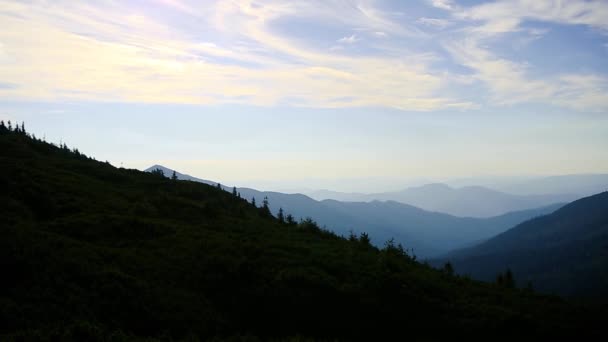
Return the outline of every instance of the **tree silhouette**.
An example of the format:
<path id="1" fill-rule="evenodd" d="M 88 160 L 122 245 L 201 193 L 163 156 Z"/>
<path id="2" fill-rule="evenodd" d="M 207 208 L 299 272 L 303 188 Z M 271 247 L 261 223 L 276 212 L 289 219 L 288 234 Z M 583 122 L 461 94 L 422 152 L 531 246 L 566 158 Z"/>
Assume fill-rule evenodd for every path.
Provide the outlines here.
<path id="1" fill-rule="evenodd" d="M 450 276 L 453 276 L 454 274 L 454 270 L 452 264 L 449 262 L 445 263 L 445 264 L 443 269 L 446 274 Z"/>
<path id="2" fill-rule="evenodd" d="M 254 196 L 253 198 L 252 196 L 252 199 L 251 204 L 255 207 L 257 207 L 256 201 Z"/>
<path id="3" fill-rule="evenodd" d="M 358 238 L 354 232 L 352 231 L 354 230 L 350 230 L 349 233 L 348 241 L 349 240 L 351 242 L 358 242 Z"/>
<path id="4" fill-rule="evenodd" d="M 496 280 L 496 284 L 500 286 L 504 286 L 504 277 L 502 273 L 502 272 L 498 274 Z"/>
<path id="5" fill-rule="evenodd" d="M 171 180 L 176 181 L 178 178 L 175 171 L 172 172 Z"/>
<path id="6" fill-rule="evenodd" d="M 7 123 L 8 127 L 8 130 L 11 131 L 12 131 L 12 124 L 10 120 L 9 119 Z"/>
<path id="7" fill-rule="evenodd" d="M 371 246 L 371 240 L 369 236 L 366 232 L 362 232 L 360 235 L 359 241 L 365 246 Z"/>
<path id="8" fill-rule="evenodd" d="M 504 276 L 504 286 L 508 288 L 515 288 L 515 282 L 513 274 L 511 270 L 509 269 L 507 269 Z"/>
<path id="9" fill-rule="evenodd" d="M 296 222 L 294 218 L 291 214 L 288 214 L 285 219 L 287 224 L 291 225 L 295 225 L 296 223 Z"/>
<path id="10" fill-rule="evenodd" d="M 233 190 L 232 192 L 233 196 L 237 197 L 238 195 L 236 185 L 235 187 L 234 185 Z"/>
<path id="11" fill-rule="evenodd" d="M 153 170 L 152 169 L 151 174 L 156 175 L 161 177 L 165 177 L 163 170 L 159 168 L 157 168 Z"/>
<path id="12" fill-rule="evenodd" d="M 267 197 L 264 197 L 262 208 L 262 214 L 265 216 L 271 216 L 271 212 L 269 206 L 269 202 Z"/>
<path id="13" fill-rule="evenodd" d="M 278 214 L 277 219 L 278 219 L 280 223 L 285 223 L 285 218 L 284 213 L 282 208 L 280 208 Z"/>
<path id="14" fill-rule="evenodd" d="M 7 128 L 5 125 L 4 121 L 2 120 L 0 120 L 0 129 L 2 130 L 6 130 Z"/>
<path id="15" fill-rule="evenodd" d="M 217 189 L 222 190 L 222 187 L 220 183 L 217 183 L 216 187 L 217 185 Z"/>

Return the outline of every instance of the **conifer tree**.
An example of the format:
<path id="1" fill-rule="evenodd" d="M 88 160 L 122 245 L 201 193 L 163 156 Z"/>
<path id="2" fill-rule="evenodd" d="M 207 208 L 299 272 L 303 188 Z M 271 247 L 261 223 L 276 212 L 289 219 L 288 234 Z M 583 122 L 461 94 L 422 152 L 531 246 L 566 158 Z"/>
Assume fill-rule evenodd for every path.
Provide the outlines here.
<path id="1" fill-rule="evenodd" d="M 256 201 L 254 196 L 253 198 L 252 196 L 252 200 L 251 204 L 255 207 L 257 207 Z"/>
<path id="2" fill-rule="evenodd" d="M 217 189 L 222 190 L 222 187 L 220 183 L 217 183 Z"/>
<path id="3" fill-rule="evenodd" d="M 446 262 L 448 263 L 445 263 L 444 268 L 443 268 L 445 273 L 450 276 L 452 276 L 454 274 L 454 270 L 452 264 L 450 262 Z"/>
<path id="4" fill-rule="evenodd" d="M 282 208 L 280 208 L 278 214 L 277 219 L 278 219 L 280 223 L 285 223 L 285 219 L 284 212 Z"/>
<path id="5" fill-rule="evenodd" d="M 271 212 L 269 206 L 269 202 L 267 197 L 264 197 L 262 208 L 262 214 L 265 216 L 271 216 Z"/>
<path id="6" fill-rule="evenodd" d="M 3 120 L 0 120 L 0 128 L 1 130 L 5 130 L 7 129 Z"/>
<path id="7" fill-rule="evenodd" d="M 364 232 L 360 234 L 360 236 L 359 240 L 363 245 L 367 246 L 371 245 L 371 240 L 369 236 L 366 232 Z"/>
<path id="8" fill-rule="evenodd" d="M 238 195 L 236 185 L 235 187 L 234 185 L 233 190 L 232 192 L 233 196 L 237 197 Z"/>
<path id="9" fill-rule="evenodd" d="M 504 276 L 504 286 L 508 288 L 515 288 L 515 282 L 513 274 L 511 270 L 509 269 L 507 269 Z"/>
<path id="10" fill-rule="evenodd" d="M 286 219 L 287 224 L 291 225 L 295 225 L 296 223 L 295 219 L 294 218 L 291 214 L 289 214 L 287 215 L 285 221 Z"/>
<path id="11" fill-rule="evenodd" d="M 11 131 L 12 131 L 12 124 L 10 120 L 9 119 L 7 123 L 8 127 L 8 130 Z"/>
<path id="12" fill-rule="evenodd" d="M 173 171 L 171 178 L 173 181 L 176 181 L 178 178 L 175 171 Z"/>

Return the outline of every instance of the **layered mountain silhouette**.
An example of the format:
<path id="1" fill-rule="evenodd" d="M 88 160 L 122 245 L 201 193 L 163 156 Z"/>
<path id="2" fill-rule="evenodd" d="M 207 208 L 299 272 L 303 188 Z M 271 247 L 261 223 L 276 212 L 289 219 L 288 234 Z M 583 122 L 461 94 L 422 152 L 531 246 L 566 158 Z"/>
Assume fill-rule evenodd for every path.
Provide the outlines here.
<path id="1" fill-rule="evenodd" d="M 369 202 L 376 200 L 385 201 L 394 201 L 415 206 L 428 211 L 435 211 L 463 217 L 490 217 L 504 214 L 510 212 L 536 208 L 556 203 L 564 203 L 572 201 L 581 197 L 576 193 L 558 193 L 535 195 L 514 195 L 479 186 L 470 186 L 454 188 L 442 183 L 434 183 L 421 186 L 408 188 L 401 191 L 369 194 L 357 193 L 346 193 L 323 190 L 306 193 L 311 197 L 318 200 L 331 199 L 342 201 Z"/>
<path id="2" fill-rule="evenodd" d="M 458 217 L 438 212 L 432 212 L 394 201 L 348 202 L 329 200 L 318 201 L 301 194 L 287 194 L 275 192 L 265 192 L 247 188 L 236 188 L 242 197 L 251 201 L 254 197 L 259 205 L 264 198 L 268 198 L 271 210 L 275 215 L 281 207 L 285 212 L 293 215 L 297 219 L 310 217 L 315 219 L 318 223 L 343 236 L 349 235 L 351 231 L 355 233 L 368 232 L 376 245 L 381 246 L 388 240 L 392 238 L 414 252 L 420 259 L 438 256 L 454 249 L 467 247 L 496 235 L 528 219 L 550 213 L 564 204 L 554 204 L 538 208 L 509 213 L 489 218 Z M 195 181 L 216 186 L 216 182 L 201 179 L 176 172 L 178 179 Z M 160 165 L 155 165 L 145 170 L 149 172 L 160 168 L 166 176 L 171 176 L 174 170 Z M 231 187 L 223 186 L 224 190 L 231 191 Z"/>
<path id="3" fill-rule="evenodd" d="M 485 242 L 470 248 L 451 253 L 436 264 L 447 261 L 451 262 L 458 273 L 470 275 L 478 279 L 491 281 L 496 278 L 498 272 L 510 268 L 520 286 L 524 286 L 529 282 L 540 291 L 565 295 L 588 296 L 595 295 L 608 296 L 608 191 L 598 194 L 575 201 L 548 215 L 527 221 Z"/>

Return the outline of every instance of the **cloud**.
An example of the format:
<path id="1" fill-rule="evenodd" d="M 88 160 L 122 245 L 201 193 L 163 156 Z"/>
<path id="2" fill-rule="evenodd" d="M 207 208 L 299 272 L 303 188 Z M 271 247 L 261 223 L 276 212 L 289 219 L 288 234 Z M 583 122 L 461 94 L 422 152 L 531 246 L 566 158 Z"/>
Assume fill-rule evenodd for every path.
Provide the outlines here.
<path id="1" fill-rule="evenodd" d="M 463 101 L 439 95 L 445 85 L 440 74 L 434 74 L 425 60 L 414 60 L 403 54 L 399 56 L 381 54 L 350 56 L 327 52 L 327 48 L 318 48 L 298 43 L 289 37 L 276 32 L 272 24 L 277 20 L 296 17 L 317 19 L 332 16 L 344 24 L 353 22 L 373 30 L 381 29 L 393 35 L 409 36 L 408 29 L 393 22 L 370 3 L 342 8 L 342 2 L 330 2 L 330 7 L 300 3 L 269 2 L 262 5 L 250 1 L 218 2 L 201 10 L 197 15 L 213 18 L 210 22 L 194 20 L 190 31 L 173 22 L 165 22 L 140 8 L 131 8 L 128 3 L 82 3 L 66 2 L 59 6 L 5 1 L 0 6 L 2 52 L 10 61 L 0 63 L 0 75 L 2 79 L 20 86 L 13 89 L 0 89 L 0 99 L 48 101 L 85 100 L 123 102 L 211 104 L 224 103 L 239 103 L 263 106 L 282 104 L 324 108 L 373 106 L 425 111 L 451 106 Z M 192 7 L 173 1 L 163 1 L 162 6 L 168 6 L 189 18 Z M 358 36 L 345 37 L 344 43 L 359 41 Z M 202 41 L 191 32 L 208 32 Z"/>
<path id="2" fill-rule="evenodd" d="M 453 1 L 449 0 L 430 0 L 431 5 L 434 7 L 445 10 L 451 10 L 454 8 L 453 3 Z"/>
<path id="3" fill-rule="evenodd" d="M 605 91 L 608 87 L 608 79 L 596 75 L 586 74 L 564 74 L 542 79 L 536 79 L 528 76 L 528 66 L 498 57 L 488 50 L 479 46 L 479 41 L 473 37 L 461 41 L 448 43 L 444 46 L 452 55 L 457 62 L 473 70 L 473 79 L 484 83 L 490 90 L 492 104 L 499 105 L 510 105 L 522 103 L 546 103 L 576 110 L 593 111 L 603 111 L 608 110 L 608 96 Z"/>
<path id="4" fill-rule="evenodd" d="M 477 31 L 491 34 L 516 31 L 524 20 L 532 20 L 574 25 L 586 25 L 608 33 L 608 2 L 595 0 L 571 0 L 567 1 L 555 0 L 519 0 L 517 1 L 498 1 L 483 4 L 464 9 L 459 9 L 455 16 L 459 18 L 485 22 L 485 24 L 477 28 Z"/>
<path id="5" fill-rule="evenodd" d="M 360 40 L 359 39 L 354 33 L 353 35 L 344 37 L 337 40 L 337 42 L 341 43 L 352 44 Z"/>
<path id="6" fill-rule="evenodd" d="M 607 83 L 604 76 L 590 72 L 531 77 L 534 66 L 510 60 L 489 49 L 487 42 L 507 39 L 505 33 L 516 32 L 520 41 L 506 40 L 508 46 L 525 45 L 547 33 L 540 24 L 531 29 L 521 25 L 527 20 L 583 24 L 603 32 L 607 25 L 603 20 L 608 3 L 595 1 L 500 1 L 464 8 L 452 1 L 430 1 L 431 5 L 449 12 L 449 19 L 425 17 L 408 21 L 406 14 L 382 7 L 380 2 L 369 0 L 354 2 L 313 0 L 288 2 L 276 0 L 257 1 L 242 0 L 195 3 L 182 0 L 156 0 L 142 7 L 129 2 L 78 2 L 59 0 L 52 2 L 0 1 L 0 79 L 5 86 L 0 86 L 0 100 L 41 101 L 64 101 L 79 100 L 125 102 L 211 104 L 235 103 L 262 106 L 286 105 L 322 108 L 355 107 L 386 107 L 404 110 L 428 111 L 452 108 L 475 108 L 482 102 L 498 105 L 532 102 L 541 102 L 571 108 L 605 108 Z M 294 34 L 293 21 L 343 32 L 357 32 L 339 39 Z M 483 83 L 489 91 L 475 94 L 474 98 L 456 94 L 477 83 Z M 465 66 L 470 72 L 446 72 L 454 63 Z M 355 43 L 358 49 L 344 49 L 345 45 Z"/>
<path id="7" fill-rule="evenodd" d="M 417 22 L 423 24 L 427 26 L 436 27 L 440 29 L 444 29 L 452 24 L 449 20 L 445 19 L 432 18 L 422 17 L 417 20 Z"/>

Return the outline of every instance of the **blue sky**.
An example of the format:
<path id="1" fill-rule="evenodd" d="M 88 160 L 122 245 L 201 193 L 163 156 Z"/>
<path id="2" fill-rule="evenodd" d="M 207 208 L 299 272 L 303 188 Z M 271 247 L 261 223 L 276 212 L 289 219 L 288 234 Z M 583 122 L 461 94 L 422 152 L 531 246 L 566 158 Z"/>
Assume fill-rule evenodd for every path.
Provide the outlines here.
<path id="1" fill-rule="evenodd" d="M 317 187 L 368 191 L 408 179 L 441 179 L 489 175 L 501 176 L 608 172 L 608 1 L 559 0 L 479 1 L 187 1 L 183 0 L 74 2 L 0 1 L 0 118 L 27 122 L 30 130 L 53 141 L 63 140 L 98 158 L 127 167 L 143 168 L 158 162 L 194 175 L 231 184 L 270 188 Z"/>

